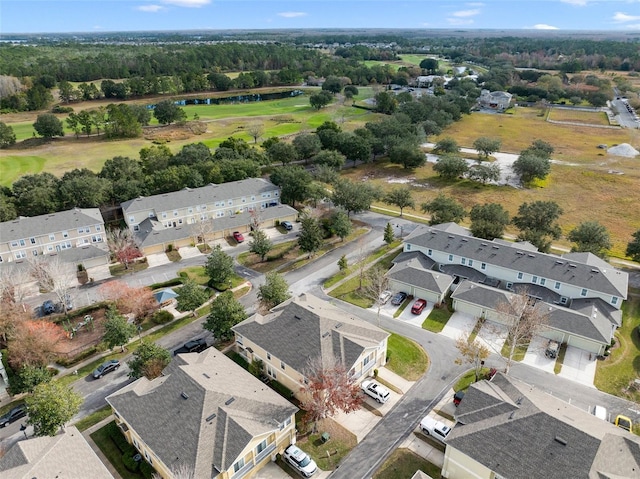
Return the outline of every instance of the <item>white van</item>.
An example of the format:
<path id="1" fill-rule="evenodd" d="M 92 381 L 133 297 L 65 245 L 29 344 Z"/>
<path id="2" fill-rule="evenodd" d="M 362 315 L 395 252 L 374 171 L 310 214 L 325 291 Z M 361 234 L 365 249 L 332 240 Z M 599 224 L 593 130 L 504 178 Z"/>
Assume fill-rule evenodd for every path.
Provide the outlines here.
<path id="1" fill-rule="evenodd" d="M 608 414 L 606 408 L 603 407 L 598 405 L 595 405 L 593 409 L 592 414 L 598 418 L 604 420 L 604 421 L 608 421 Z"/>

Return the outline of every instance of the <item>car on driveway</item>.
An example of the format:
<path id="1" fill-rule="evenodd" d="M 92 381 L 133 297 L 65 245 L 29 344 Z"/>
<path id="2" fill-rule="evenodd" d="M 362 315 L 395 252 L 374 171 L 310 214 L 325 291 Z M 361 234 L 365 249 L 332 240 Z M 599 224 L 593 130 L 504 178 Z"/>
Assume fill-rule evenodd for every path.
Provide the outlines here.
<path id="1" fill-rule="evenodd" d="M 193 340 L 187 342 L 181 347 L 173 351 L 174 355 L 186 353 L 197 352 L 201 352 L 207 349 L 207 344 L 204 338 Z"/>
<path id="2" fill-rule="evenodd" d="M 284 459 L 297 471 L 306 477 L 311 477 L 317 470 L 317 466 L 314 460 L 309 457 L 309 455 L 294 445 L 289 445 L 284 452 Z"/>
<path id="3" fill-rule="evenodd" d="M 285 230 L 290 231 L 293 229 L 293 225 L 291 222 L 287 221 L 282 221 L 280 224 Z"/>
<path id="4" fill-rule="evenodd" d="M 21 404 L 13 408 L 7 413 L 0 417 L 0 427 L 5 427 L 21 418 L 26 416 L 27 412 L 27 408 L 25 404 Z"/>
<path id="5" fill-rule="evenodd" d="M 463 398 L 464 398 L 465 392 L 464 390 L 460 390 L 455 393 L 453 397 L 453 402 L 456 407 L 460 404 Z"/>
<path id="6" fill-rule="evenodd" d="M 120 367 L 120 361 L 115 359 L 107 361 L 99 366 L 93 371 L 93 375 L 94 379 L 98 379 L 104 377 L 102 376 L 116 370 Z"/>
<path id="7" fill-rule="evenodd" d="M 391 304 L 397 306 L 402 304 L 407 297 L 407 294 L 403 292 L 399 292 L 395 294 L 391 300 Z"/>
<path id="8" fill-rule="evenodd" d="M 445 443 L 446 438 L 449 434 L 451 432 L 451 428 L 443 423 L 429 416 L 425 416 L 420 423 L 420 427 L 422 431 L 425 435 L 430 436 L 442 443 Z"/>
<path id="9" fill-rule="evenodd" d="M 244 242 L 244 237 L 241 232 L 235 231 L 232 234 L 234 239 L 237 243 L 241 243 Z"/>
<path id="10" fill-rule="evenodd" d="M 385 290 L 380 294 L 378 299 L 381 305 L 382 304 L 386 304 L 392 297 L 392 292 L 388 290 Z"/>
<path id="11" fill-rule="evenodd" d="M 423 299 L 419 299 L 414 302 L 414 303 L 411 309 L 412 313 L 417 315 L 421 314 L 427 305 L 427 301 Z"/>
<path id="12" fill-rule="evenodd" d="M 43 315 L 48 315 L 52 314 L 56 312 L 56 307 L 52 300 L 46 300 L 42 305 L 42 311 Z"/>
<path id="13" fill-rule="evenodd" d="M 390 394 L 386 388 L 379 384 L 373 381 L 367 380 L 362 382 L 361 387 L 364 393 L 376 400 L 379 403 L 386 403 L 389 398 Z"/>

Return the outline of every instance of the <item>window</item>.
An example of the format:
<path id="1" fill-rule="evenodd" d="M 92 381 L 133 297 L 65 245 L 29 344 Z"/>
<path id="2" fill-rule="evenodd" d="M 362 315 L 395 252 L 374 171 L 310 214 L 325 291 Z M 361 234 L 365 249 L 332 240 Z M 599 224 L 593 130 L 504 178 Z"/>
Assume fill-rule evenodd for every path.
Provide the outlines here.
<path id="1" fill-rule="evenodd" d="M 165 219 L 167 218 L 167 214 L 166 212 L 162 212 L 161 214 L 161 218 Z"/>
<path id="2" fill-rule="evenodd" d="M 2 256 L 0 256 L 0 263 L 4 262 L 3 261 Z"/>
<path id="3" fill-rule="evenodd" d="M 433 249 L 428 249 L 428 256 L 432 256 L 433 251 L 431 250 Z"/>
<path id="4" fill-rule="evenodd" d="M 267 441 L 266 439 L 257 445 L 256 450 L 256 454 L 259 454 L 267 448 Z"/>
<path id="5" fill-rule="evenodd" d="M 546 279 L 544 278 L 540 278 L 540 282 L 539 284 L 543 286 L 546 284 Z"/>
<path id="6" fill-rule="evenodd" d="M 178 221 L 178 224 L 183 224 L 183 220 L 181 217 Z"/>
<path id="7" fill-rule="evenodd" d="M 487 263 L 481 263 L 481 268 L 482 270 L 486 270 L 487 265 L 485 264 Z"/>
<path id="8" fill-rule="evenodd" d="M 12 243 L 11 241 L 11 245 L 12 247 L 16 247 L 18 246 L 18 242 L 17 241 L 13 241 Z"/>
<path id="9" fill-rule="evenodd" d="M 153 464 L 153 462 L 149 453 L 145 450 L 144 454 L 145 456 L 145 457 L 149 463 L 149 464 Z"/>
<path id="10" fill-rule="evenodd" d="M 101 225 L 95 225 L 95 230 L 98 232 L 102 231 L 102 229 Z M 149 214 L 152 215 L 152 213 Z"/>
<path id="11" fill-rule="evenodd" d="M 618 302 L 618 297 L 614 297 L 616 296 L 612 297 L 611 302 L 612 305 L 616 305 Z M 1 258 L 0 260 L 1 262 Z"/>
<path id="12" fill-rule="evenodd" d="M 51 252 L 53 251 L 53 247 L 52 245 L 48 245 L 47 248 L 48 251 Z"/>
<path id="13" fill-rule="evenodd" d="M 281 360 L 280 366 L 282 370 L 285 370 L 286 367 L 284 362 L 282 361 Z"/>
<path id="14" fill-rule="evenodd" d="M 137 232 L 138 231 L 140 231 L 140 229 L 139 225 L 134 225 L 133 230 Z"/>
<path id="15" fill-rule="evenodd" d="M 139 446 L 137 439 L 134 436 L 133 439 L 133 443 L 136 448 L 140 447 Z"/>
<path id="16" fill-rule="evenodd" d="M 471 266 L 473 266 L 473 260 L 471 259 L 468 260 L 468 265 Z"/>
<path id="17" fill-rule="evenodd" d="M 251 198 L 252 201 L 255 201 L 255 197 L 256 199 L 255 195 L 252 195 Z"/>
<path id="18" fill-rule="evenodd" d="M 241 199 L 242 203 L 246 203 L 246 198 L 244 197 Z"/>
<path id="19" fill-rule="evenodd" d="M 410 251 L 411 249 L 411 244 L 407 244 L 406 247 L 406 251 Z"/>
<path id="20" fill-rule="evenodd" d="M 453 254 L 449 254 L 448 256 L 448 260 L 449 262 L 453 262 L 454 256 Z"/>
<path id="21" fill-rule="evenodd" d="M 202 205 L 202 210 L 207 210 L 207 205 Z"/>
<path id="22" fill-rule="evenodd" d="M 513 283 L 511 282 L 507 282 L 506 284 L 506 288 L 507 290 L 511 290 L 513 285 Z"/>
<path id="23" fill-rule="evenodd" d="M 523 279 L 523 274 L 522 272 L 518 272 L 517 277 L 517 279 L 521 279 L 519 280 Z"/>
<path id="24" fill-rule="evenodd" d="M 461 258 L 461 263 L 462 265 L 466 265 L 466 258 L 462 257 L 464 258 Z"/>
<path id="25" fill-rule="evenodd" d="M 538 277 L 534 275 L 532 278 L 532 280 L 531 280 L 533 284 L 537 284 L 538 280 Z"/>
<path id="26" fill-rule="evenodd" d="M 580 295 L 584 297 L 588 296 L 587 295 L 587 289 L 583 288 L 581 291 Z"/>
<path id="27" fill-rule="evenodd" d="M 204 221 L 208 219 L 208 216 L 205 214 L 201 214 L 200 218 L 202 222 L 203 221 Z"/>
<path id="28" fill-rule="evenodd" d="M 91 241 L 94 243 L 98 243 L 103 241 L 103 239 L 101 235 L 94 235 L 91 237 Z M 139 229 L 139 226 L 135 226 L 138 227 Z"/>
<path id="29" fill-rule="evenodd" d="M 31 245 L 35 245 L 36 244 L 36 240 L 33 236 L 31 239 L 30 237 L 30 241 Z"/>
<path id="30" fill-rule="evenodd" d="M 233 201 L 232 200 L 228 200 L 228 204 L 227 202 L 228 206 L 229 206 L 233 205 Z"/>
<path id="31" fill-rule="evenodd" d="M 26 257 L 26 253 L 23 251 L 18 251 L 14 253 L 15 258 L 18 259 L 22 259 Z"/>
<path id="32" fill-rule="evenodd" d="M 557 281 L 556 281 L 554 285 L 554 287 L 556 290 L 560 290 L 561 286 L 561 283 Z"/>
<path id="33" fill-rule="evenodd" d="M 50 235 L 49 233 L 49 240 L 51 241 L 55 241 L 55 234 L 51 233 Z"/>
<path id="34" fill-rule="evenodd" d="M 270 360 L 271 360 L 271 355 L 268 351 L 267 353 L 267 359 Z"/>
<path id="35" fill-rule="evenodd" d="M 191 206 L 189 209 L 188 207 L 188 212 L 189 214 L 193 213 L 193 209 Z"/>
<path id="36" fill-rule="evenodd" d="M 268 364 L 267 367 L 267 374 L 273 378 L 273 379 L 277 379 L 277 375 L 276 371 L 272 366 Z"/>
<path id="37" fill-rule="evenodd" d="M 564 305 L 565 304 L 567 304 L 568 299 L 566 297 L 562 297 L 560 301 L 560 303 Z"/>
<path id="38" fill-rule="evenodd" d="M 178 216 L 178 211 L 176 210 L 173 211 L 173 216 L 176 217 Z"/>
<path id="39" fill-rule="evenodd" d="M 243 337 L 239 335 L 237 336 L 236 337 L 236 342 L 241 345 L 243 345 Z"/>
<path id="40" fill-rule="evenodd" d="M 26 246 L 26 243 L 24 239 L 20 239 L 19 242 L 20 246 Z"/>
<path id="41" fill-rule="evenodd" d="M 241 469 L 244 467 L 245 463 L 244 458 L 242 458 L 232 465 L 234 466 L 233 467 L 234 473 L 236 473 Z"/>
<path id="42" fill-rule="evenodd" d="M 129 221 L 131 224 L 135 223 L 135 218 L 134 216 L 130 216 Z M 63 235 L 64 237 L 64 232 Z"/>

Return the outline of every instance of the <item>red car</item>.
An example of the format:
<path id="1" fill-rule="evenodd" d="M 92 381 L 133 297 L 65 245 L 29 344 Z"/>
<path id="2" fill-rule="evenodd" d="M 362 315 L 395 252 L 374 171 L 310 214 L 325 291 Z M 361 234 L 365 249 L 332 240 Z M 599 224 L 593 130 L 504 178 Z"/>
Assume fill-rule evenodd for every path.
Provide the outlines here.
<path id="1" fill-rule="evenodd" d="M 414 303 L 411 309 L 411 312 L 416 315 L 421 314 L 427 305 L 427 301 L 423 299 L 419 299 L 414 302 Z"/>
<path id="2" fill-rule="evenodd" d="M 237 243 L 241 243 L 244 241 L 244 237 L 240 232 L 236 231 L 232 233 L 234 239 Z"/>

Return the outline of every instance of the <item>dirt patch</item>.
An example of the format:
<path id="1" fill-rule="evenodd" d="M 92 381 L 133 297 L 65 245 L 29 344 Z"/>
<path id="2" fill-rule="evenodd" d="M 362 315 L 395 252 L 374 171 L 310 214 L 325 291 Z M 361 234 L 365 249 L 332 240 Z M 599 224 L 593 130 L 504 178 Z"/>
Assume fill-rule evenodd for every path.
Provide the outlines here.
<path id="1" fill-rule="evenodd" d="M 144 129 L 143 135 L 146 140 L 155 141 L 168 141 L 185 140 L 197 135 L 201 135 L 207 131 L 207 125 L 203 122 L 195 121 L 179 125 L 171 125 L 155 127 L 148 127 Z"/>
<path id="2" fill-rule="evenodd" d="M 56 349 L 57 354 L 67 359 L 73 358 L 87 349 L 97 344 L 101 341 L 105 331 L 104 324 L 106 320 L 104 309 L 94 311 L 90 314 L 93 318 L 92 326 L 91 324 L 78 327 L 83 320 L 82 315 L 62 322 L 59 324 L 68 332 L 68 336 L 58 343 Z M 76 328 L 76 331 L 71 338 L 71 328 Z"/>

